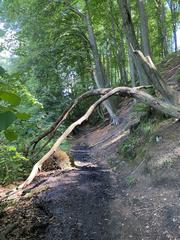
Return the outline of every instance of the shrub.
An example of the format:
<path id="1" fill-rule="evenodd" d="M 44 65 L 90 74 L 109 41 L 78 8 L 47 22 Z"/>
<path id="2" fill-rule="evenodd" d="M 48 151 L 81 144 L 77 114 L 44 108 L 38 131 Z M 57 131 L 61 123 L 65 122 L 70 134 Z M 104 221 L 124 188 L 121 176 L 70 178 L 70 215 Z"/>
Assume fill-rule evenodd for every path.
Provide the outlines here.
<path id="1" fill-rule="evenodd" d="M 14 146 L 1 145 L 0 150 L 0 183 L 2 184 L 11 182 L 15 180 L 19 180 L 23 178 L 23 177 L 26 173 L 25 166 L 25 161 L 29 160 L 28 159 L 24 157 L 18 152 L 17 151 L 16 147 Z"/>

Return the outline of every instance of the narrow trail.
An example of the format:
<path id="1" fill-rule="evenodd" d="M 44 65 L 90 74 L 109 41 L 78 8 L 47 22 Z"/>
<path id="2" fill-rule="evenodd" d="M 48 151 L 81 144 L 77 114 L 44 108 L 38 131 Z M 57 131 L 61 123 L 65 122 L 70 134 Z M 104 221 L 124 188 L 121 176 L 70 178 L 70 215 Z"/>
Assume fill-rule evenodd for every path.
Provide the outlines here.
<path id="1" fill-rule="evenodd" d="M 78 162 L 79 168 L 71 171 L 63 175 L 63 178 L 60 182 L 58 178 L 53 182 L 49 178 L 50 184 L 50 190 L 40 195 L 35 201 L 35 205 L 44 210 L 50 217 L 50 222 L 44 234 L 45 239 L 82 240 L 108 240 L 112 239 L 111 218 L 111 203 L 115 197 L 116 187 L 115 180 L 112 176 L 112 172 L 101 161 L 101 165 L 89 154 L 88 147 L 82 146 L 75 146 L 74 157 Z"/>
<path id="2" fill-rule="evenodd" d="M 65 240 L 125 240 L 121 230 L 124 217 L 121 214 L 121 205 L 123 195 L 115 174 L 112 170 L 107 161 L 114 150 L 109 148 L 114 148 L 113 144 L 115 139 L 118 143 L 127 133 L 127 130 L 140 119 L 131 114 L 131 106 L 132 102 L 130 102 L 130 108 L 127 104 L 127 111 L 124 111 L 121 115 L 122 123 L 114 129 L 109 125 L 106 130 L 103 127 L 103 132 L 98 132 L 94 139 L 92 131 L 86 133 L 88 134 L 81 134 L 79 141 L 75 140 L 75 145 L 71 151 L 72 154 L 78 167 L 60 176 L 49 178 L 46 183 L 50 189 L 39 195 L 34 204 L 46 211 L 50 217 L 49 225 L 44 233 L 44 239 L 51 240 L 51 239 L 58 240 L 60 239 Z"/>

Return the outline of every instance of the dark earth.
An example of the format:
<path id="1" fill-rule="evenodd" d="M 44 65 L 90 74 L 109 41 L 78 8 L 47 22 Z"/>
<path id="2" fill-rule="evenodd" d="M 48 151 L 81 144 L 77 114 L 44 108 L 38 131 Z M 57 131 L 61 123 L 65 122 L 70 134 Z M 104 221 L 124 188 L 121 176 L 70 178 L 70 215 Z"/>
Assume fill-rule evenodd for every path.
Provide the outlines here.
<path id="1" fill-rule="evenodd" d="M 136 116 L 132 110 L 134 102 L 126 100 L 121 108 L 120 115 L 122 121 L 120 125 L 115 127 L 109 124 L 105 126 L 91 129 L 82 130 L 80 135 L 73 140 L 71 152 L 75 158 L 76 167 L 66 170 L 56 170 L 40 173 L 32 184 L 25 190 L 20 198 L 12 201 L 4 208 L 0 211 L 0 239 L 4 240 L 9 239 L 21 240 L 26 239 L 71 240 L 163 240 L 167 239 L 176 240 L 180 239 L 180 191 L 179 187 L 180 165 L 180 121 L 170 120 L 163 121 L 158 127 L 152 138 L 152 141 L 145 144 L 143 136 L 139 148 L 143 147 L 145 152 L 143 157 L 139 154 L 136 158 L 133 164 L 126 161 L 118 151 L 118 149 L 122 142 L 129 137 L 130 131 L 134 126 L 137 126 L 142 116 Z M 156 136 L 160 136 L 160 142 L 155 142 Z"/>

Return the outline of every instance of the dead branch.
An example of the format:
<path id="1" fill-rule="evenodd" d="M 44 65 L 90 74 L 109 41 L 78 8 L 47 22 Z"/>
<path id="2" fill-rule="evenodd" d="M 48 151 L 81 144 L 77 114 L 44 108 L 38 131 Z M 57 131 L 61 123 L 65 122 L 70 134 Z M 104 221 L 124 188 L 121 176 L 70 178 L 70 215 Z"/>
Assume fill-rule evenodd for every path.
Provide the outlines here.
<path id="1" fill-rule="evenodd" d="M 88 91 L 83 94 L 74 100 L 74 102 L 67 107 L 64 111 L 57 119 L 47 131 L 46 129 L 46 131 L 31 142 L 29 147 L 26 150 L 26 152 L 27 158 L 30 148 L 32 148 L 32 152 L 34 152 L 35 149 L 37 144 L 43 139 L 50 134 L 51 134 L 51 136 L 50 138 L 51 140 L 54 134 L 58 128 L 66 119 L 70 113 L 79 103 L 80 102 L 85 99 L 91 97 L 91 96 L 102 95 L 106 93 L 112 89 L 98 89 L 94 90 Z M 49 140 L 48 141 L 49 143 Z"/>
<path id="2" fill-rule="evenodd" d="M 157 70 L 157 69 L 152 60 L 150 57 L 151 56 L 145 57 L 143 54 L 140 50 L 134 50 L 131 44 L 131 48 L 136 60 L 140 62 L 148 78 L 150 84 L 154 84 L 153 85 L 158 92 L 162 95 L 164 99 L 170 103 L 175 105 L 178 106 L 180 105 L 180 94 L 179 92 L 175 90 L 170 88 L 165 81 L 161 77 Z"/>
<path id="3" fill-rule="evenodd" d="M 150 106 L 164 113 L 174 117 L 180 119 L 180 109 L 177 107 L 168 103 L 162 101 L 157 98 L 153 97 L 145 92 L 142 91 L 137 88 L 122 87 L 118 87 L 111 90 L 112 89 L 98 89 L 99 92 L 102 92 L 103 96 L 93 104 L 92 104 L 84 115 L 76 121 L 69 126 L 65 131 L 57 140 L 49 151 L 35 164 L 29 176 L 25 181 L 25 182 L 18 187 L 18 189 L 21 189 L 25 187 L 31 183 L 38 172 L 41 168 L 44 162 L 50 158 L 56 151 L 59 147 L 63 140 L 67 138 L 67 137 L 73 130 L 76 127 L 86 120 L 88 120 L 89 117 L 98 105 L 110 97 L 114 95 L 119 95 L 133 97 Z"/>

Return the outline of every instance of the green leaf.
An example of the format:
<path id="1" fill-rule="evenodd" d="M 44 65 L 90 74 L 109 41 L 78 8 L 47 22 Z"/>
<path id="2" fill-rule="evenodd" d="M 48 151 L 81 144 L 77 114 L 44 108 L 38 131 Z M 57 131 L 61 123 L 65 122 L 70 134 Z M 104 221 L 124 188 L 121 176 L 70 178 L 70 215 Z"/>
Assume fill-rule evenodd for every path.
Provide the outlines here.
<path id="1" fill-rule="evenodd" d="M 0 66 L 0 76 L 4 76 L 6 72 L 4 68 Z"/>
<path id="2" fill-rule="evenodd" d="M 4 91 L 0 92 L 0 98 L 5 101 L 9 103 L 14 106 L 16 106 L 20 104 L 21 100 L 21 98 L 17 95 L 13 93 L 7 92 L 2 92 Z"/>
<path id="3" fill-rule="evenodd" d="M 13 141 L 17 139 L 17 136 L 15 132 L 11 130 L 6 130 L 5 132 L 5 136 L 9 141 Z"/>
<path id="4" fill-rule="evenodd" d="M 2 112 L 4 113 L 0 113 L 0 131 L 7 129 L 13 122 L 16 118 L 15 114 L 11 112 Z"/>
<path id="5" fill-rule="evenodd" d="M 1 29 L 0 30 L 0 37 L 3 37 L 5 34 L 6 33 L 5 30 Z"/>
<path id="6" fill-rule="evenodd" d="M 6 107 L 0 104 L 0 112 L 7 112 L 12 111 L 12 107 L 8 106 L 9 107 Z"/>
<path id="7" fill-rule="evenodd" d="M 30 114 L 24 113 L 20 113 L 20 112 L 16 114 L 16 117 L 21 120 L 27 120 L 32 116 Z"/>

